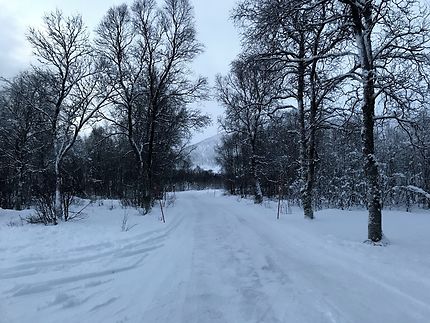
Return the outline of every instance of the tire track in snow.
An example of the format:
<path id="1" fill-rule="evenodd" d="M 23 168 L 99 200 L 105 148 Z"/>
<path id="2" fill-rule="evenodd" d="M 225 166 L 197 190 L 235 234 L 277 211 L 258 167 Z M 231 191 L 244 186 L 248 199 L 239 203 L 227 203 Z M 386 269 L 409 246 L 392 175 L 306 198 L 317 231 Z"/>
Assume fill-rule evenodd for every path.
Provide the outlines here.
<path id="1" fill-rule="evenodd" d="M 400 298 L 396 309 L 403 306 L 405 310 L 400 312 L 403 316 L 406 312 L 410 317 L 414 317 L 414 322 L 426 322 L 430 314 L 430 304 L 403 292 L 398 288 L 385 282 L 377 277 L 373 277 L 366 272 L 366 267 L 361 270 L 357 269 L 357 262 L 353 256 L 340 251 L 335 248 L 322 248 L 321 241 L 317 239 L 308 232 L 299 231 L 295 228 L 288 228 L 283 234 L 288 236 L 289 244 L 281 249 L 278 241 L 284 240 L 278 236 L 280 231 L 276 230 L 270 232 L 270 227 L 248 221 L 243 212 L 233 212 L 240 222 L 259 236 L 261 240 L 268 243 L 272 246 L 267 252 L 274 251 L 273 255 L 289 260 L 283 267 L 288 268 L 291 276 L 304 287 L 308 286 L 308 290 L 312 295 L 312 299 L 315 304 L 326 317 L 329 322 L 362 322 L 349 314 L 360 312 L 355 307 L 367 308 L 364 302 L 369 297 L 380 295 L 393 294 Z M 362 289 L 348 294 L 348 287 L 352 281 L 362 281 Z M 421 308 L 416 314 L 403 303 L 412 303 Z M 400 316 L 394 322 L 403 323 L 405 319 Z M 332 286 L 332 290 L 337 290 L 337 294 L 327 290 L 327 286 Z M 379 311 L 375 308 L 368 308 L 368 311 Z M 381 317 L 382 309 L 375 315 Z M 390 314 L 389 307 L 383 310 Z M 324 256 L 320 254 L 325 251 Z M 377 291 L 375 295 L 372 291 Z M 344 310 L 340 304 L 344 305 Z M 354 301 L 350 300 L 352 296 Z"/>
<path id="2" fill-rule="evenodd" d="M 130 257 L 135 256 L 162 247 L 161 242 L 165 240 L 173 230 L 174 231 L 181 223 L 182 219 L 179 218 L 174 220 L 167 229 L 155 230 L 150 231 L 146 234 L 142 234 L 117 241 L 117 243 L 128 242 L 125 244 L 115 248 L 107 248 L 112 245 L 103 243 L 98 245 L 106 246 L 107 251 L 101 251 L 96 249 L 95 253 L 93 252 L 96 245 L 92 245 L 84 250 L 90 250 L 92 254 L 74 258 L 70 258 L 51 260 L 26 262 L 9 267 L 0 268 L 0 279 L 13 279 L 25 276 L 35 275 L 41 272 L 46 272 L 47 270 L 56 271 L 60 271 L 64 270 L 64 265 L 72 266 L 90 262 L 97 262 L 108 257 L 112 259 Z M 135 240 L 136 238 L 137 242 L 128 243 L 131 240 Z M 82 249 L 85 247 L 80 247 L 71 250 Z M 61 254 L 68 254 L 70 251 L 66 251 Z M 143 236 L 144 240 L 140 240 Z M 59 266 L 56 270 L 55 266 Z M 154 247 L 147 247 L 152 245 Z"/>
<path id="3" fill-rule="evenodd" d="M 242 239 L 238 225 L 226 209 L 213 204 L 217 200 L 209 199 L 199 199 L 198 205 L 201 210 L 211 210 L 211 212 L 200 213 L 197 222 L 194 233 L 198 242 L 193 253 L 193 270 L 192 274 L 193 280 L 189 289 L 185 305 L 182 322 L 262 322 L 258 315 L 264 310 L 267 322 L 280 322 L 275 316 L 267 299 L 267 295 L 264 290 L 260 271 L 255 265 L 252 254 L 255 251 L 247 249 L 246 240 Z"/>

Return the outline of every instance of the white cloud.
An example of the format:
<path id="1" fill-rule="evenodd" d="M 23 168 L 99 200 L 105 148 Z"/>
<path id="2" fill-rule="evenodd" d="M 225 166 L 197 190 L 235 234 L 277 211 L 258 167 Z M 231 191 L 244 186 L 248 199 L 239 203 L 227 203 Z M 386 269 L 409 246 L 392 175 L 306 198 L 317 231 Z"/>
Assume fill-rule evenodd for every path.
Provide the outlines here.
<path id="1" fill-rule="evenodd" d="M 29 63 L 30 52 L 29 48 L 26 44 L 25 35 L 25 29 L 8 13 L 8 9 L 3 8 L 0 12 L 0 24 L 3 28 L 0 28 L 0 75 L 4 77 L 10 77 L 14 75 L 19 71 L 25 69 Z"/>

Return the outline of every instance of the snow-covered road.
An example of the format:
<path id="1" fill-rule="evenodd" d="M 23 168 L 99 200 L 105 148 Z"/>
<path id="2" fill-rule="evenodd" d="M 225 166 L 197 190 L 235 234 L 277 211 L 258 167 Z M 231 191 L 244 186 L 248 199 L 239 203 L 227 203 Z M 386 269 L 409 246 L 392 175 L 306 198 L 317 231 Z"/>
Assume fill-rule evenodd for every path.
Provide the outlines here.
<path id="1" fill-rule="evenodd" d="M 175 207 L 167 209 L 167 225 L 160 224 L 155 216 L 130 218 L 139 225 L 128 232 L 121 232 L 116 224 L 120 221 L 122 209 L 110 211 L 106 208 L 93 208 L 87 220 L 53 227 L 1 227 L 0 235 L 0 323 L 95 322 L 310 322 L 347 322 L 430 323 L 430 285 L 429 232 L 430 214 L 417 214 L 407 220 L 404 214 L 392 213 L 386 220 L 386 227 L 393 236 L 393 245 L 385 248 L 367 246 L 359 240 L 366 235 L 364 211 L 340 216 L 337 210 L 325 211 L 313 222 L 303 220 L 299 214 L 285 215 L 277 222 L 273 208 L 254 205 L 249 201 L 223 196 L 212 191 L 179 193 Z M 410 231 L 401 227 L 408 222 L 413 228 L 413 240 Z"/>

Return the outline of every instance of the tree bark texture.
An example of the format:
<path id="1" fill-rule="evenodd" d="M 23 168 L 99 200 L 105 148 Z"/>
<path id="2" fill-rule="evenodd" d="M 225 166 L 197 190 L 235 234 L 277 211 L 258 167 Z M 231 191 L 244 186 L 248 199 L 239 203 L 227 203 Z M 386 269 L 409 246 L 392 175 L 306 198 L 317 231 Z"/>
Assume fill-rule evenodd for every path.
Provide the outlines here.
<path id="1" fill-rule="evenodd" d="M 374 72 L 372 48 L 371 43 L 372 10 L 371 1 L 364 8 L 360 8 L 351 1 L 350 6 L 354 24 L 356 40 L 361 61 L 362 79 L 363 94 L 361 110 L 362 110 L 362 129 L 361 133 L 362 143 L 362 149 L 364 160 L 364 171 L 367 183 L 367 200 L 369 216 L 368 219 L 368 239 L 373 242 L 377 242 L 381 240 L 383 236 L 382 229 L 381 194 L 378 165 L 375 156 L 375 149 L 374 130 L 375 122 L 374 118 L 375 110 L 375 95 Z"/>

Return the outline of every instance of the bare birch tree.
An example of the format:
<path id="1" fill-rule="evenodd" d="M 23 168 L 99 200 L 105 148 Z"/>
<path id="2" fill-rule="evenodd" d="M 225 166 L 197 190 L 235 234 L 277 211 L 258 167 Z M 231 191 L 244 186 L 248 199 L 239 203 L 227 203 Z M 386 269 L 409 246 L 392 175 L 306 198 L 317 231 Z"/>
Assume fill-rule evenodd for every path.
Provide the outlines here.
<path id="1" fill-rule="evenodd" d="M 352 26 L 352 30 L 355 36 L 355 45 L 357 49 L 356 59 L 359 64 L 359 70 L 354 74 L 361 87 L 362 94 L 358 97 L 361 102 L 362 128 L 362 148 L 364 160 L 364 172 L 366 176 L 369 214 L 368 227 L 368 240 L 374 242 L 379 242 L 383 237 L 381 192 L 378 163 L 375 157 L 375 124 L 377 120 L 392 119 L 401 122 L 409 117 L 411 112 L 424 103 L 428 97 L 428 78 L 429 58 L 428 54 L 430 35 L 428 11 L 416 0 L 340 0 L 348 9 L 348 18 Z"/>
<path id="2" fill-rule="evenodd" d="M 333 19 L 333 15 L 337 15 L 338 8 L 334 5 L 317 1 L 273 1 L 250 0 L 239 3 L 233 16 L 244 28 L 245 45 L 248 51 L 257 52 L 257 59 L 269 61 L 284 74 L 284 88 L 285 98 L 296 102 L 289 105 L 297 111 L 299 127 L 300 147 L 300 162 L 302 204 L 305 218 L 313 219 L 313 193 L 315 182 L 317 157 L 316 152 L 316 133 L 329 117 L 335 116 L 334 112 L 338 106 L 333 99 L 339 91 L 339 87 L 346 78 L 344 69 L 340 68 L 341 62 L 346 55 L 345 44 L 347 36 L 342 22 L 337 19 Z"/>
<path id="3" fill-rule="evenodd" d="M 53 161 L 55 177 L 56 178 L 53 223 L 57 224 L 57 219 L 63 219 L 63 214 L 61 197 L 62 185 L 61 180 L 63 159 L 74 144 L 84 126 L 93 119 L 100 108 L 106 104 L 110 92 L 109 88 L 100 88 L 99 71 L 94 62 L 88 33 L 80 15 L 65 17 L 61 11 L 57 10 L 44 16 L 43 25 L 40 29 L 29 28 L 28 39 L 40 64 L 35 68 L 44 79 L 45 86 L 49 88 L 50 96 L 49 105 L 38 109 L 48 123 L 53 146 Z"/>
<path id="4" fill-rule="evenodd" d="M 139 190 L 142 194 L 138 203 L 148 212 L 151 207 L 155 187 L 153 178 L 155 157 L 164 149 L 159 143 L 162 129 L 170 122 L 171 130 L 175 121 L 169 117 L 173 114 L 178 116 L 176 130 L 184 133 L 185 129 L 199 128 L 207 124 L 208 118 L 189 108 L 189 104 L 206 96 L 206 79 L 201 77 L 193 79 L 190 64 L 202 50 L 201 44 L 197 42 L 192 8 L 188 0 L 166 0 L 163 7 L 158 7 L 155 0 L 139 0 L 134 2 L 130 9 L 125 5 L 110 9 L 99 27 L 97 44 L 103 58 L 110 67 L 109 78 L 115 90 L 115 95 L 111 101 L 116 109 L 106 118 L 115 124 L 120 134 L 126 135 L 139 164 Z"/>
<path id="5" fill-rule="evenodd" d="M 281 93 L 280 81 L 278 75 L 270 70 L 266 64 L 248 59 L 242 58 L 233 62 L 231 72 L 226 76 L 218 75 L 216 81 L 217 98 L 226 110 L 224 119 L 221 123 L 227 134 L 238 134 L 245 138 L 250 150 L 250 170 L 253 181 L 254 195 L 255 203 L 262 203 L 263 199 L 263 194 L 261 189 L 260 178 L 261 175 L 260 168 L 263 157 L 260 152 L 261 144 L 261 134 L 268 122 L 271 114 L 273 114 L 279 106 L 279 100 Z"/>

